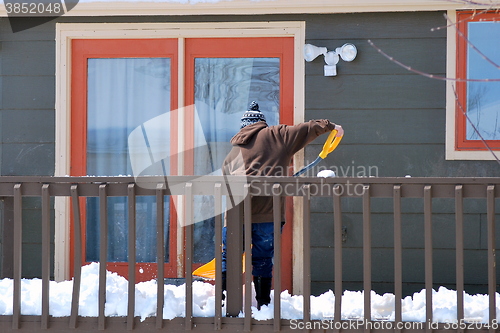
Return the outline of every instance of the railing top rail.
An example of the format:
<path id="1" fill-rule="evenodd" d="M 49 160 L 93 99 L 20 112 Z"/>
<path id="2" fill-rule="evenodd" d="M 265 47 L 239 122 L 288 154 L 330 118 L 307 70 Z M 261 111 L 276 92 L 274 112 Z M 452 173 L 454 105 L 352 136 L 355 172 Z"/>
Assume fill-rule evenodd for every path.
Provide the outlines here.
<path id="1" fill-rule="evenodd" d="M 137 184 L 137 195 L 154 195 L 157 184 L 162 183 L 167 185 L 166 195 L 183 195 L 185 183 L 193 183 L 193 195 L 212 195 L 216 183 L 223 184 L 223 195 L 246 195 L 243 184 L 251 184 L 250 189 L 252 195 L 265 196 L 273 196 L 272 184 L 280 184 L 282 189 L 281 196 L 303 196 L 303 185 L 307 184 L 311 185 L 310 192 L 311 196 L 349 196 L 360 197 L 368 188 L 371 197 L 389 198 L 393 197 L 393 188 L 397 185 L 401 186 L 401 197 L 423 197 L 424 187 L 428 185 L 432 185 L 432 198 L 453 198 L 456 185 L 464 186 L 464 198 L 485 198 L 487 185 L 500 185 L 500 177 L 382 177 L 348 177 L 328 178 L 306 177 L 222 176 L 155 176 L 135 177 L 127 176 L 105 177 L 101 176 L 63 177 L 39 176 L 0 176 L 0 196 L 13 196 L 13 190 L 14 184 L 22 184 L 22 195 L 27 196 L 40 196 L 42 184 L 51 184 L 51 196 L 71 196 L 70 187 L 74 184 L 78 184 L 80 196 L 98 196 L 98 186 L 104 183 L 109 185 L 108 196 L 127 196 L 127 185 L 133 183 Z M 495 187 L 495 197 L 500 197 L 500 186 Z"/>
<path id="2" fill-rule="evenodd" d="M 335 183 L 344 184 L 348 182 L 359 184 L 467 184 L 500 184 L 500 177 L 336 177 L 332 178 L 312 177 L 274 176 L 233 176 L 193 175 L 191 176 L 142 176 L 138 177 L 128 176 L 0 176 L 0 183 L 20 183 L 25 182 L 44 183 L 130 183 L 139 181 L 147 183 L 157 183 L 167 179 L 176 183 L 185 182 L 194 180 L 204 182 L 220 182 L 229 179 L 232 181 L 247 183 L 253 181 L 265 181 L 281 183 L 297 182 L 300 183 Z"/>

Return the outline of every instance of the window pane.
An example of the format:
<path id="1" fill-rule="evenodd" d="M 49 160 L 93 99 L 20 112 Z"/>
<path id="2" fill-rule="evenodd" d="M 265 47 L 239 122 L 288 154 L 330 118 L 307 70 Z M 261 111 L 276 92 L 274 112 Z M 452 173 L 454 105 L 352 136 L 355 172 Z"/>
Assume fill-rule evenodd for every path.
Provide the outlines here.
<path id="1" fill-rule="evenodd" d="M 240 130 L 240 120 L 251 101 L 256 101 L 264 114 L 269 125 L 275 125 L 279 123 L 280 78 L 280 58 L 195 58 L 195 108 L 199 121 L 195 121 L 195 140 L 196 144 L 194 169 L 196 175 L 220 174 L 220 169 L 224 159 L 231 148 L 230 139 Z M 194 262 L 208 262 L 214 257 L 214 219 L 213 196 L 196 196 L 195 201 L 195 221 L 203 221 L 194 224 L 195 250 Z"/>
<path id="2" fill-rule="evenodd" d="M 163 154 L 167 157 L 159 163 L 150 163 L 150 153 L 155 154 L 160 150 L 167 151 L 170 144 L 170 126 L 168 116 L 170 109 L 170 58 L 112 58 L 108 59 L 88 59 L 87 157 L 87 175 L 106 176 L 133 175 L 128 144 L 130 133 L 143 133 L 149 152 L 143 154 L 145 161 L 134 163 L 144 165 L 152 164 L 142 174 L 169 174 L 168 154 Z M 123 197 L 108 198 L 108 262 L 127 262 L 128 217 L 127 198 Z M 136 246 L 138 262 L 156 262 L 156 197 L 137 197 L 137 235 Z M 87 261 L 99 261 L 99 198 L 88 198 L 87 203 Z M 168 248 L 169 198 L 165 196 L 165 243 Z M 148 126 L 153 118 L 164 120 L 161 126 Z M 169 252 L 167 247 L 166 252 L 166 262 Z"/>
<path id="3" fill-rule="evenodd" d="M 479 132 L 479 135 L 472 126 L 467 120 L 466 135 L 467 140 L 480 140 L 480 135 L 486 140 L 500 140 L 500 82 L 467 82 L 467 115 Z M 500 25 L 496 22 L 468 22 L 468 37 L 471 43 L 478 49 L 488 58 L 496 64 L 500 66 Z M 500 79 L 500 70 L 490 63 L 469 45 L 467 52 L 467 78 L 484 80 L 487 79 Z"/>

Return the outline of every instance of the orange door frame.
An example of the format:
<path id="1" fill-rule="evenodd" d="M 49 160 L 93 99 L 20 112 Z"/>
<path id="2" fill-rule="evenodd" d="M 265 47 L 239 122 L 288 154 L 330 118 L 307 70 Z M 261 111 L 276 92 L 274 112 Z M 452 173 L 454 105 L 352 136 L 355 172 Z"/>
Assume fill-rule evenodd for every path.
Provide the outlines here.
<path id="1" fill-rule="evenodd" d="M 89 58 L 171 58 L 171 66 L 171 111 L 178 108 L 177 94 L 177 50 L 178 46 L 177 39 L 73 39 L 72 43 L 71 114 L 71 151 L 70 174 L 74 176 L 82 176 L 87 175 L 86 169 L 87 121 L 87 63 Z M 177 220 L 174 209 L 170 209 L 169 263 L 165 263 L 165 277 L 177 277 L 177 255 L 176 250 Z M 156 263 L 136 263 L 136 276 L 137 282 L 146 281 L 154 278 L 158 268 Z M 171 128 L 172 138 L 170 147 L 172 154 L 171 166 L 172 174 L 177 174 L 177 142 L 178 132 L 177 119 L 171 119 Z M 124 277 L 128 277 L 128 264 L 120 262 L 108 262 L 107 269 L 116 272 Z M 81 209 L 82 233 L 82 261 L 86 264 L 85 255 L 85 238 L 86 228 L 85 209 Z M 73 258 L 74 239 L 70 236 L 70 272 L 73 272 L 74 263 Z M 81 207 L 85 207 L 85 200 L 83 197 L 80 203 Z M 73 235 L 73 223 L 70 224 L 71 235 Z M 176 117 L 176 112 L 172 112 L 172 116 Z"/>

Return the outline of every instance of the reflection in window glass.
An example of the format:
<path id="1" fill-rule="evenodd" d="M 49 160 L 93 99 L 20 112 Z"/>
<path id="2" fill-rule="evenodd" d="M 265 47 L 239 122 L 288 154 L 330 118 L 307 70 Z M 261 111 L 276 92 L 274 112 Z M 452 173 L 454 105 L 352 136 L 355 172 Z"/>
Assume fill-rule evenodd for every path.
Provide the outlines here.
<path id="1" fill-rule="evenodd" d="M 466 136 L 467 140 L 480 140 L 480 135 L 486 140 L 500 140 L 500 82 L 477 82 L 469 81 L 467 84 L 467 115 L 479 132 L 479 134 L 476 132 L 471 124 L 467 122 Z M 491 22 L 468 22 L 468 38 L 470 42 L 495 64 L 500 64 L 500 23 Z M 469 45 L 467 52 L 467 78 L 483 80 L 490 79 L 500 79 L 500 70 L 485 59 Z"/>
<path id="2" fill-rule="evenodd" d="M 195 140 L 196 144 L 194 169 L 196 175 L 220 174 L 220 169 L 224 159 L 231 148 L 230 139 L 239 131 L 241 117 L 251 101 L 256 101 L 264 114 L 269 125 L 275 125 L 279 123 L 280 78 L 280 58 L 195 58 L 195 110 L 199 120 L 195 125 Z M 195 220 L 204 221 L 194 224 L 195 253 L 194 258 L 195 262 L 209 262 L 214 256 L 214 219 L 213 196 L 196 196 L 195 200 L 196 214 Z"/>
<path id="3" fill-rule="evenodd" d="M 170 143 L 170 123 L 165 114 L 170 111 L 170 58 L 111 58 L 107 59 L 88 59 L 87 157 L 87 175 L 106 176 L 133 175 L 128 148 L 128 138 L 134 129 L 142 127 L 147 136 L 148 149 L 153 152 L 163 149 L 166 157 Z M 127 248 L 128 236 L 128 220 L 127 197 L 108 197 L 108 262 L 124 262 L 128 260 Z M 136 214 L 137 231 L 136 248 L 138 262 L 156 262 L 156 197 L 137 197 Z M 87 198 L 86 261 L 99 261 L 99 198 Z M 141 174 L 169 174 L 169 162 L 167 157 Z M 166 262 L 168 262 L 169 198 L 165 197 L 165 226 Z M 146 125 L 152 118 L 161 119 L 165 122 L 154 128 Z M 146 151 L 145 158 L 150 157 Z"/>

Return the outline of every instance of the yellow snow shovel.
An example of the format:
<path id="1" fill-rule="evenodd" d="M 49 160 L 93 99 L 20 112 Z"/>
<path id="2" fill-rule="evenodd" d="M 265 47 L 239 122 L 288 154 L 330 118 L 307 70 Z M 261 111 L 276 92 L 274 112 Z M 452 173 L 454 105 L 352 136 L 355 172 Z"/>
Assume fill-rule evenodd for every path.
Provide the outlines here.
<path id="1" fill-rule="evenodd" d="M 336 136 L 338 131 L 336 130 L 332 130 L 324 144 L 323 148 L 318 157 L 312 162 L 303 168 L 293 175 L 294 176 L 298 176 L 304 173 L 316 165 L 320 162 L 327 157 L 327 155 L 337 148 L 343 136 L 337 137 Z"/>
<path id="2" fill-rule="evenodd" d="M 209 262 L 201 266 L 195 270 L 191 273 L 195 276 L 201 277 L 202 278 L 214 280 L 215 279 L 216 269 L 216 265 L 215 258 Z M 245 271 L 245 254 L 243 254 L 242 256 L 242 260 L 243 274 Z"/>

